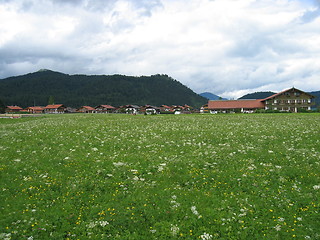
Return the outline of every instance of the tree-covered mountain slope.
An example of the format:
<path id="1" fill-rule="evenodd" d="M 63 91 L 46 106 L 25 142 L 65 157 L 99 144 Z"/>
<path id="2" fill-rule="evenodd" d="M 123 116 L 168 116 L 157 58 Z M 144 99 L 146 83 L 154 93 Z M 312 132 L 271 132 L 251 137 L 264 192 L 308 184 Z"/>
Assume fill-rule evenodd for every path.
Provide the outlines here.
<path id="1" fill-rule="evenodd" d="M 187 87 L 167 75 L 158 75 L 134 77 L 135 76 L 113 75 L 70 75 L 49 70 L 43 70 L 36 72 L 24 75 L 6 78 L 0 80 L 0 99 L 7 105 L 18 105 L 22 107 L 37 105 L 43 106 L 48 104 L 48 100 L 50 96 L 54 98 L 54 103 L 61 103 L 71 107 L 79 107 L 85 105 L 95 106 L 102 104 L 108 104 L 118 106 L 128 104 L 133 104 L 142 105 L 149 104 L 158 106 L 163 104 L 170 105 L 178 105 L 187 104 L 191 106 L 198 107 L 206 103 L 207 99 L 197 94 Z"/>

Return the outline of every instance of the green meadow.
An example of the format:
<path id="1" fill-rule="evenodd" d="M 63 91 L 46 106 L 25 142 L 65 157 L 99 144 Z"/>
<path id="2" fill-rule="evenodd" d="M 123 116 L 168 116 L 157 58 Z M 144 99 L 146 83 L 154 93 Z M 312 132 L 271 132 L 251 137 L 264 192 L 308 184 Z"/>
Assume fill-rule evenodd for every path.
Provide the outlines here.
<path id="1" fill-rule="evenodd" d="M 45 115 L 40 117 L 13 119 L 0 119 L 0 239 L 199 239 L 320 239 L 320 114 L 271 114 L 171 115 L 143 116 L 95 114 Z"/>

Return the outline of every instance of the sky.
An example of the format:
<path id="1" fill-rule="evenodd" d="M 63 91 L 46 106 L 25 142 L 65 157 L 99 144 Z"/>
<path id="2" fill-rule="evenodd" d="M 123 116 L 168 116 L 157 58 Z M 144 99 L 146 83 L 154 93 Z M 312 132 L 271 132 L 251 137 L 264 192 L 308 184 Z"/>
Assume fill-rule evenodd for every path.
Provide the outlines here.
<path id="1" fill-rule="evenodd" d="M 277 92 L 293 87 L 306 91 L 320 91 L 320 0 L 0 0 L 0 79 L 24 74 L 42 69 L 48 69 L 69 74 L 119 74 L 137 76 L 159 74 L 166 74 L 179 81 L 197 93 L 210 92 L 226 98 L 238 98 L 245 94 L 260 91 L 272 91 Z"/>

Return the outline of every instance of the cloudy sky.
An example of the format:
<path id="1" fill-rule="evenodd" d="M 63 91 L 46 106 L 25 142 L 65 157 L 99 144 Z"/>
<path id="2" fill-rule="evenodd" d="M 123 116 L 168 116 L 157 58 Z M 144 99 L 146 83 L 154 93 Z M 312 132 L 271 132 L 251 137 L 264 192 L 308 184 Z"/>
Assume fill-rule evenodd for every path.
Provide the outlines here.
<path id="1" fill-rule="evenodd" d="M 138 76 L 157 74 L 167 74 L 198 93 L 208 91 L 229 98 L 237 98 L 248 92 L 261 91 L 279 91 L 293 86 L 305 91 L 320 90 L 320 0 L 0 0 L 0 78 L 32 72 L 45 68 L 70 74 L 121 74 Z"/>

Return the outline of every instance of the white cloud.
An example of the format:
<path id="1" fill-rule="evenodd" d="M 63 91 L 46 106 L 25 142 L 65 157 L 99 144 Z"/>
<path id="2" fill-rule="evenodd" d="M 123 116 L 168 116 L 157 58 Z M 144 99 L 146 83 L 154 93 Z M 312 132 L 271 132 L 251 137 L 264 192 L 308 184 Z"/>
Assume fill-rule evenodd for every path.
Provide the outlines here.
<path id="1" fill-rule="evenodd" d="M 30 0 L 26 1 L 9 0 L 0 2 L 0 77 L 2 78 L 46 68 L 69 73 L 147 75 L 159 73 L 168 74 L 197 92 L 209 91 L 223 96 L 236 98 L 249 91 L 269 90 L 277 91 L 294 86 L 306 91 L 318 90 L 320 71 L 318 57 L 320 53 L 320 5 L 318 1 L 284 0 L 263 0 L 259 1 L 249 0 L 136 0 L 111 0 L 107 1 L 81 0 L 76 1 Z"/>

